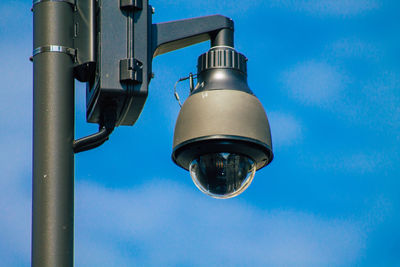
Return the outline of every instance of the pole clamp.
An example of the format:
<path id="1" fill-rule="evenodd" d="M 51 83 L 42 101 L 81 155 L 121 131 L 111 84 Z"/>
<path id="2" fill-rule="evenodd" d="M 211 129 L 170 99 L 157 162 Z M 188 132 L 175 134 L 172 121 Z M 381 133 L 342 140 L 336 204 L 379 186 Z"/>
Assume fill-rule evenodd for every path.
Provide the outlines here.
<path id="1" fill-rule="evenodd" d="M 33 50 L 33 54 L 32 57 L 33 57 L 38 54 L 46 52 L 53 52 L 64 53 L 71 56 L 75 61 L 75 59 L 77 54 L 77 50 L 73 48 L 62 46 L 54 45 L 50 45 L 48 46 L 42 46 L 37 48 Z"/>
<path id="2" fill-rule="evenodd" d="M 33 6 L 42 2 L 65 2 L 70 4 L 74 6 L 75 6 L 76 2 L 75 4 L 75 0 L 33 0 Z"/>

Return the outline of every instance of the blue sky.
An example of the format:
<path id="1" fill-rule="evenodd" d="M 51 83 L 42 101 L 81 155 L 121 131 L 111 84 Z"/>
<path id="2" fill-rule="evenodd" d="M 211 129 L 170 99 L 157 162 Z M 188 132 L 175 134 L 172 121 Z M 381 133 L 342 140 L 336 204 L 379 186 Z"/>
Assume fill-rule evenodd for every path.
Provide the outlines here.
<path id="1" fill-rule="evenodd" d="M 174 125 L 179 109 L 173 95 L 173 86 L 176 80 L 196 70 L 197 56 L 208 50 L 209 44 L 205 43 L 157 57 L 153 62 L 155 77 L 151 82 L 148 101 L 138 122 L 132 127 L 119 127 L 101 148 L 76 155 L 75 246 L 75 266 L 400 266 L 400 180 L 400 47 L 399 1 L 380 0 L 313 0 L 195 1 L 183 0 L 167 1 L 155 0 L 150 3 L 157 9 L 153 21 L 160 22 L 219 13 L 235 19 L 235 47 L 247 56 L 249 85 L 265 107 L 271 126 L 275 158 L 271 164 L 257 173 L 251 186 L 239 197 L 228 200 L 215 200 L 202 194 L 193 184 L 187 172 L 174 165 L 170 158 Z M 15 1 L 5 0 L 0 2 L 0 75 L 1 79 L 0 102 L 0 221 L 0 260 L 4 266 L 30 266 L 32 87 L 32 65 L 28 59 L 32 52 L 32 28 L 31 1 Z M 80 137 L 96 131 L 97 126 L 85 122 L 85 90 L 82 84 L 76 83 L 76 136 Z M 187 95 L 187 84 L 180 84 L 179 91 L 184 99 Z"/>

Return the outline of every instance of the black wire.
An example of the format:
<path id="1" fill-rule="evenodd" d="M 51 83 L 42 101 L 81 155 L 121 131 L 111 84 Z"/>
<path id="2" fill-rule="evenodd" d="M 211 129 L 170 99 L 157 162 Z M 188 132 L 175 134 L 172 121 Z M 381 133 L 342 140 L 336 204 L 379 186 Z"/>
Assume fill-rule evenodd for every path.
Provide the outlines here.
<path id="1" fill-rule="evenodd" d="M 73 142 L 73 147 L 74 153 L 77 153 L 89 150 L 97 147 L 101 145 L 109 139 L 109 135 L 113 132 L 116 122 L 116 112 L 114 106 L 109 106 L 104 109 L 102 124 L 100 125 L 99 132 L 79 139 Z"/>
<path id="2" fill-rule="evenodd" d="M 74 141 L 73 146 L 74 152 L 77 153 L 89 150 L 97 147 L 101 145 L 106 141 L 107 141 L 109 136 L 113 130 L 108 130 L 104 125 L 97 133 L 84 137 Z"/>

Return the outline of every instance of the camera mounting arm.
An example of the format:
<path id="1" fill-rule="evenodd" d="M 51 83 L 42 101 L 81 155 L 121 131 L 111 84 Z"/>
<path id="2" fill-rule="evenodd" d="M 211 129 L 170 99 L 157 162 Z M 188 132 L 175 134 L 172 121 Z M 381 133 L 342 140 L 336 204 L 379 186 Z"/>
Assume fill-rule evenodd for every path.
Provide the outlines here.
<path id="1" fill-rule="evenodd" d="M 78 21 L 79 27 L 89 27 L 88 33 L 95 34 L 92 38 L 95 42 L 90 44 L 91 55 L 95 55 L 89 64 L 80 64 L 75 69 L 77 78 L 87 83 L 87 121 L 100 124 L 100 132 L 74 141 L 74 149 L 76 153 L 94 148 L 103 144 L 116 126 L 123 125 L 133 125 L 138 118 L 144 106 L 148 92 L 148 86 L 152 77 L 152 61 L 154 57 L 166 53 L 205 41 L 211 40 L 211 46 L 224 46 L 233 47 L 234 31 L 234 24 L 231 19 L 220 15 L 214 15 L 154 24 L 152 23 L 151 8 L 147 0 L 121 0 L 119 10 L 115 9 L 113 4 L 105 0 L 98 5 L 96 15 L 89 12 L 95 22 L 86 26 Z M 85 49 L 80 49 L 81 43 L 78 43 L 77 52 Z M 89 65 L 96 68 L 89 72 Z M 107 118 L 112 118 L 111 124 Z M 93 10 L 89 6 L 88 10 Z M 112 104 L 112 108 L 107 107 Z"/>
<path id="2" fill-rule="evenodd" d="M 152 45 L 153 57 L 179 49 L 205 41 L 211 40 L 211 46 L 225 46 L 234 47 L 234 24 L 231 19 L 220 15 L 213 15 L 211 16 L 207 16 L 162 23 L 154 24 L 152 26 Z"/>

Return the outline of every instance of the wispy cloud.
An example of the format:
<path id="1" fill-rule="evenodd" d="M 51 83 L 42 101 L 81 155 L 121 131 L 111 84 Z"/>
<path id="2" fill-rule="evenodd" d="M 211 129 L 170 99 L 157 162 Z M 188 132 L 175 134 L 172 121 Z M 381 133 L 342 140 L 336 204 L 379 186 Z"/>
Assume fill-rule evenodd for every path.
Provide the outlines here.
<path id="1" fill-rule="evenodd" d="M 200 265 L 211 265 L 294 266 L 312 266 L 350 264 L 361 255 L 364 244 L 364 238 L 357 222 L 340 219 L 326 220 L 311 214 L 285 210 L 264 211 L 237 201 L 223 202 L 205 198 L 198 192 L 193 193 L 189 190 L 172 182 L 154 181 L 158 184 L 149 183 L 140 188 L 132 190 L 110 190 L 94 184 L 77 184 L 77 243 L 87 244 L 91 242 L 91 247 L 83 246 L 77 251 L 77 263 L 85 262 L 90 263 L 104 257 L 113 259 L 117 256 L 109 254 L 114 251 L 139 265 L 169 266 L 195 262 Z"/>
<path id="2" fill-rule="evenodd" d="M 301 102 L 302 104 L 314 106 L 325 106 L 334 104 L 334 101 L 338 98 L 346 83 L 346 77 L 334 67 L 324 62 L 308 61 L 296 65 L 282 74 L 281 79 L 284 90 L 286 90 L 290 97 Z"/>
<path id="3" fill-rule="evenodd" d="M 383 51 L 378 44 L 365 42 L 355 38 L 345 38 L 334 42 L 328 46 L 320 57 L 325 60 L 311 60 L 299 63 L 282 72 L 280 79 L 282 88 L 289 97 L 303 105 L 321 108 L 334 113 L 338 117 L 349 122 L 371 127 L 381 126 L 375 130 L 388 129 L 398 129 L 400 124 L 400 108 L 398 104 L 400 100 L 398 92 L 400 81 L 398 71 L 389 68 L 384 64 L 377 64 L 385 56 Z M 357 60 L 358 68 L 354 69 L 354 65 L 350 65 L 349 61 Z M 370 76 L 364 75 L 367 70 Z"/>
<path id="4" fill-rule="evenodd" d="M 284 146 L 290 146 L 302 140 L 304 131 L 304 125 L 296 118 L 289 114 L 286 114 L 282 112 L 269 112 L 268 116 L 271 128 L 273 143 L 275 149 Z"/>

